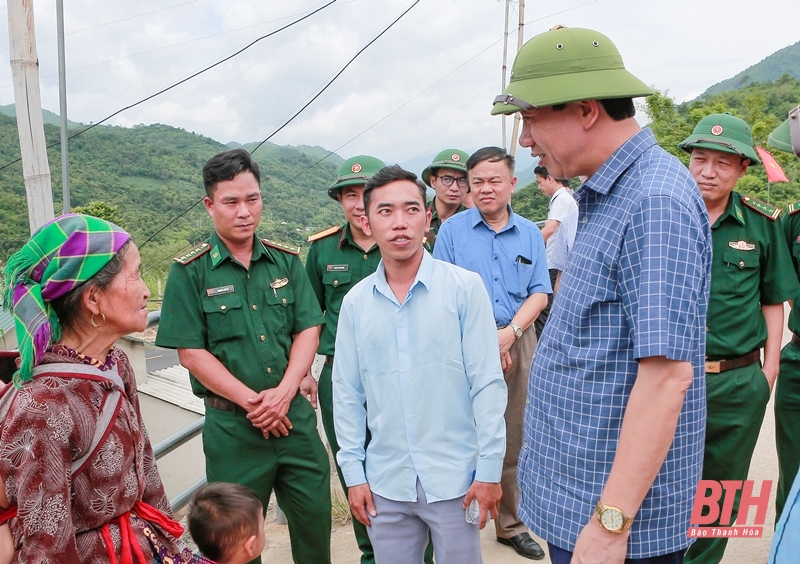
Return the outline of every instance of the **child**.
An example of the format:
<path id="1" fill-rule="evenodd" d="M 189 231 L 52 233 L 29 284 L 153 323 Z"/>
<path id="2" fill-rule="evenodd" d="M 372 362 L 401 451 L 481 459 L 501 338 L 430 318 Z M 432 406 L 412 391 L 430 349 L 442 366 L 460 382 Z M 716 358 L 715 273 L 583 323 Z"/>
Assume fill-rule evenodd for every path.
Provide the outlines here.
<path id="1" fill-rule="evenodd" d="M 194 541 L 203 555 L 219 564 L 246 564 L 261 554 L 265 545 L 265 539 L 263 509 L 260 500 L 253 491 L 246 487 L 236 484 L 219 482 L 208 484 L 200 489 L 194 494 L 190 503 L 188 517 L 188 529 Z"/>

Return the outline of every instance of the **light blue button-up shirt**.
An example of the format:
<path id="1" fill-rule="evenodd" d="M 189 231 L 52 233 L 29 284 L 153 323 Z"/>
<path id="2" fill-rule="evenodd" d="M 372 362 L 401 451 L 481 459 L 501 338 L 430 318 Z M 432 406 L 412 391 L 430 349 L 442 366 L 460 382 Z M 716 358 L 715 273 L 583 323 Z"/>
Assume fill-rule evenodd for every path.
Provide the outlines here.
<path id="1" fill-rule="evenodd" d="M 501 368 L 496 328 L 487 292 L 477 274 L 434 259 L 425 251 L 417 276 L 401 305 L 386 282 L 383 260 L 375 273 L 358 283 L 344 298 L 338 323 L 333 372 L 333 401 L 335 429 L 340 448 L 337 458 L 348 487 L 368 482 L 372 492 L 394 501 L 416 502 L 416 482 L 418 478 L 430 502 L 463 497 L 473 480 L 499 483 L 505 451 L 505 425 L 503 417 L 508 395 Z M 364 446 L 367 426 L 372 436 L 365 454 Z"/>
<path id="2" fill-rule="evenodd" d="M 475 207 L 455 215 L 444 222 L 440 228 L 434 250 L 434 257 L 463 267 L 479 274 L 490 294 L 496 326 L 501 327 L 508 325 L 522 304 L 533 293 L 552 293 L 546 258 L 544 241 L 539 228 L 532 222 L 514 213 L 509 205 L 509 220 L 504 228 L 497 232 L 485 222 L 479 210 Z"/>

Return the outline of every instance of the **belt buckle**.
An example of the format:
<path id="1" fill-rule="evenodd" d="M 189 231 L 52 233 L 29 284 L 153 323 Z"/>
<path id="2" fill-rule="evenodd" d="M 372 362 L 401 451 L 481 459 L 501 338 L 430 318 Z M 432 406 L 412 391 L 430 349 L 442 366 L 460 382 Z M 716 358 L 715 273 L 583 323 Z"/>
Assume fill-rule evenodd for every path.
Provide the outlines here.
<path id="1" fill-rule="evenodd" d="M 706 361 L 706 373 L 712 373 L 716 374 L 721 372 L 721 361 Z"/>

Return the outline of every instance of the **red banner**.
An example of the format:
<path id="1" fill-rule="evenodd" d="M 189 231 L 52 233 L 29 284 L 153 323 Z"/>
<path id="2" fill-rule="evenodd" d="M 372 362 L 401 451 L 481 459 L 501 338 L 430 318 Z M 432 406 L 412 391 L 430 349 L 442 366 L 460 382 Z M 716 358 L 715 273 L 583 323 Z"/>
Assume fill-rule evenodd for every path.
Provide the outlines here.
<path id="1" fill-rule="evenodd" d="M 758 146 L 757 145 L 756 149 L 762 161 L 766 171 L 768 182 L 789 182 L 789 181 L 782 169 L 771 154 L 766 150 Z"/>

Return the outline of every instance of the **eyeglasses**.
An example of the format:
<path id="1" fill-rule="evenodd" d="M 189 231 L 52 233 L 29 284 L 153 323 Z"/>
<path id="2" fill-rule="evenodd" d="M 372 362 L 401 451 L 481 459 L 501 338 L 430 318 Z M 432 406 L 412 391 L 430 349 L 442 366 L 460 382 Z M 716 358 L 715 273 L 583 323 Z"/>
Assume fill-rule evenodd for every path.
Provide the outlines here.
<path id="1" fill-rule="evenodd" d="M 439 176 L 437 175 L 432 175 L 441 180 L 442 184 L 446 187 L 450 187 L 453 183 L 455 181 L 459 187 L 463 188 L 468 187 L 468 179 L 465 177 L 460 177 L 456 178 L 452 176 L 448 175 Z"/>

